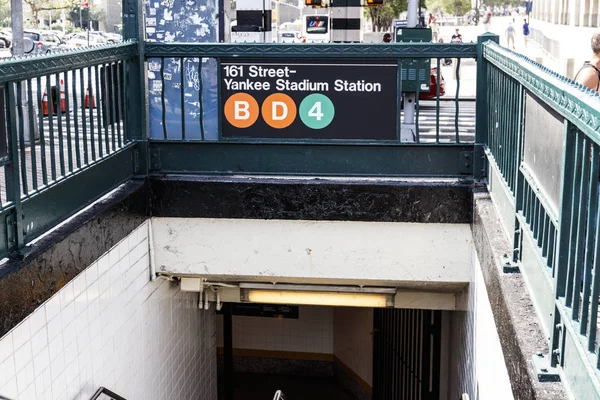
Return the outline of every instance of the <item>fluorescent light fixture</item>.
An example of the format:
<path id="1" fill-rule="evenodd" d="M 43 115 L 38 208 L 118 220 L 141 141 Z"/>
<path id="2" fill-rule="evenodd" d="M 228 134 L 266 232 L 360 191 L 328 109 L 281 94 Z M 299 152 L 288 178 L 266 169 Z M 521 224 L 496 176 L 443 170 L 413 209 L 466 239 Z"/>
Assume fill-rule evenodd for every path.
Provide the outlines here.
<path id="1" fill-rule="evenodd" d="M 251 284 L 240 284 L 242 301 L 257 303 L 336 306 L 379 308 L 393 307 L 396 288 L 373 288 L 342 286 L 281 284 L 265 284 L 253 283 Z"/>
<path id="2" fill-rule="evenodd" d="M 383 308 L 393 306 L 393 298 L 391 301 L 389 295 L 381 294 L 359 293 L 310 292 L 302 291 L 259 290 L 251 290 L 247 290 L 247 298 L 249 302 L 259 303 L 282 304 L 307 305 L 338 306 L 358 307 Z"/>

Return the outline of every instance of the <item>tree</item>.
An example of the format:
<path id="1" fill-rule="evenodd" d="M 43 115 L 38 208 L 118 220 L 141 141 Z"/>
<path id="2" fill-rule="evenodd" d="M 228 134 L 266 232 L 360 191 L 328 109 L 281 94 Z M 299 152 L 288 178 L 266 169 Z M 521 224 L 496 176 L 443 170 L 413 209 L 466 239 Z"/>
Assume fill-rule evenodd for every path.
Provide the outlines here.
<path id="1" fill-rule="evenodd" d="M 29 6 L 31 10 L 34 22 L 34 26 L 37 27 L 39 24 L 39 12 L 44 11 L 48 11 L 64 9 L 72 7 L 75 3 L 75 0 L 23 0 L 23 2 Z"/>
<path id="2" fill-rule="evenodd" d="M 386 31 L 390 30 L 393 19 L 398 18 L 401 13 L 407 10 L 407 0 L 385 0 L 384 5 L 377 7 L 371 7 L 366 10 L 365 13 L 366 18 L 371 20 L 373 25 L 373 31 Z"/>
<path id="3" fill-rule="evenodd" d="M 6 27 L 10 26 L 11 20 L 11 13 L 10 0 L 0 0 L 0 27 Z"/>
<path id="4" fill-rule="evenodd" d="M 82 9 L 81 20 L 80 17 L 80 7 L 76 6 L 70 9 L 67 14 L 67 19 L 71 22 L 72 26 L 83 28 L 87 26 L 89 21 L 105 22 L 106 18 L 106 14 L 104 10 L 99 6 L 95 5 L 90 5 L 92 6 L 86 9 Z M 80 19 L 84 26 L 80 26 Z"/>
<path id="5" fill-rule="evenodd" d="M 471 8 L 471 0 L 443 0 L 441 1 L 443 12 L 457 16 L 465 15 L 463 14 L 467 13 Z"/>

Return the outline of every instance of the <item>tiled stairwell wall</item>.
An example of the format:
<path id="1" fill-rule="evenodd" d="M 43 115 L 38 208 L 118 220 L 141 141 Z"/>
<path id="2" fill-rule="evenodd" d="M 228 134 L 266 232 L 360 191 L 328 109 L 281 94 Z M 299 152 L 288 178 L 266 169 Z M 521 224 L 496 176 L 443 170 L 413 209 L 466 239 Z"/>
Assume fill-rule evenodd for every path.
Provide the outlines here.
<path id="1" fill-rule="evenodd" d="M 104 386 L 129 399 L 157 399 L 180 400 L 197 399 L 216 400 L 216 336 L 214 307 L 207 311 L 197 309 L 197 294 L 181 292 L 176 284 L 163 280 L 149 281 L 148 224 L 145 223 L 70 282 L 19 325 L 0 339 L 0 395 L 19 400 L 56 399 L 89 399 L 99 386 Z"/>

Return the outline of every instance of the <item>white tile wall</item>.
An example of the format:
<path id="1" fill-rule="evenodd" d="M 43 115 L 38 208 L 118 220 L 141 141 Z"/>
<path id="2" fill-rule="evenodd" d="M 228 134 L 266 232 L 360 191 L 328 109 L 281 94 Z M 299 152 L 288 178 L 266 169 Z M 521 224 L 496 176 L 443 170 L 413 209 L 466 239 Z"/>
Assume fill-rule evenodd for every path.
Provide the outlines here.
<path id="1" fill-rule="evenodd" d="M 197 309 L 197 294 L 180 292 L 178 286 L 162 279 L 152 283 L 149 278 L 148 225 L 143 224 L 64 287 L 54 296 L 0 340 L 0 395 L 19 400 L 89 399 L 99 386 L 104 386 L 129 399 L 197 399 L 216 400 L 216 333 L 214 309 L 204 311 Z"/>
<path id="2" fill-rule="evenodd" d="M 474 277 L 468 288 L 468 302 L 467 311 L 456 311 L 452 312 L 451 320 L 449 369 L 451 376 L 449 387 L 450 399 L 460 398 L 463 393 L 467 393 L 471 399 L 475 399 L 475 369 L 474 365 L 475 361 L 475 323 L 476 291 Z M 474 253 L 472 271 L 478 266 L 477 263 L 476 253 Z"/>
<path id="3" fill-rule="evenodd" d="M 233 316 L 233 348 L 281 351 L 333 354 L 333 307 L 299 306 L 299 319 L 286 319 L 251 317 Z M 218 323 L 218 346 L 223 347 L 222 320 L 219 315 Z"/>
<path id="4" fill-rule="evenodd" d="M 372 308 L 361 308 L 335 307 L 334 312 L 334 355 L 348 367 L 352 370 L 367 384 L 372 385 L 373 359 L 373 314 L 374 312 Z"/>

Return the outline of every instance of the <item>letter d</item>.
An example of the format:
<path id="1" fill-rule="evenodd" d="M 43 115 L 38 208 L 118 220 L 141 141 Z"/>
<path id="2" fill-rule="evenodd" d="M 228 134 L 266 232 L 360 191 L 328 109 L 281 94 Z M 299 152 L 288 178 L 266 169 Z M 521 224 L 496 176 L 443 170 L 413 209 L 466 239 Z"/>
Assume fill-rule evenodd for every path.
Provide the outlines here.
<path id="1" fill-rule="evenodd" d="M 277 120 L 283 120 L 287 118 L 288 114 L 288 108 L 286 103 L 279 101 L 273 101 L 272 104 L 272 120 L 276 121 Z M 278 108 L 282 111 L 278 114 Z"/>
<path id="2" fill-rule="evenodd" d="M 234 104 L 234 119 L 237 120 L 246 120 L 250 118 L 250 113 L 249 111 L 250 105 L 248 102 L 244 101 L 235 101 Z"/>

